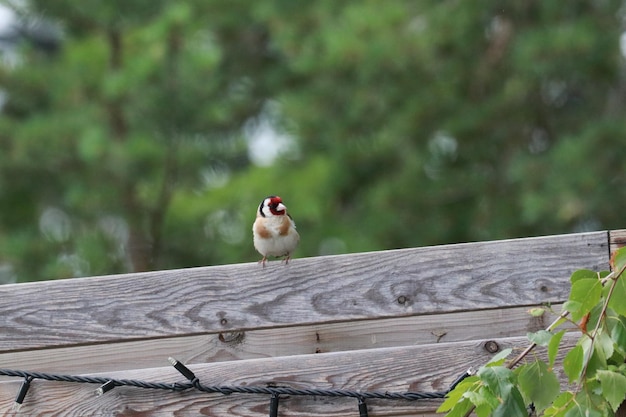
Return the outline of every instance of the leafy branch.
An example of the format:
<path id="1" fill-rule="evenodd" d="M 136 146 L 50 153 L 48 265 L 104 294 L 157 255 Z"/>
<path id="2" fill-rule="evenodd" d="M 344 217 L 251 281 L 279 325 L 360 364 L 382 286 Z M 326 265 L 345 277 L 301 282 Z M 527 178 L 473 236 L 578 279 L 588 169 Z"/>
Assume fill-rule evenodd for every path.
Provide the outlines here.
<path id="1" fill-rule="evenodd" d="M 596 272 L 588 270 L 580 270 L 573 273 L 570 279 L 572 285 L 570 295 L 557 319 L 544 330 L 528 334 L 530 344 L 520 354 L 506 362 L 513 349 L 503 350 L 476 373 L 462 382 L 450 393 L 437 412 L 447 412 L 446 417 L 468 417 L 473 411 L 480 417 L 525 417 L 529 415 L 529 409 L 542 416 L 551 417 L 612 417 L 626 397 L 626 298 L 626 247 L 615 252 L 611 260 L 612 272 Z M 581 335 L 575 346 L 564 354 L 561 365 L 569 383 L 563 390 L 554 370 L 555 364 L 563 336 L 569 329 L 558 329 L 567 323 L 572 323 L 581 330 Z M 547 362 L 537 357 L 527 360 L 528 356 L 538 345 L 547 349 Z"/>

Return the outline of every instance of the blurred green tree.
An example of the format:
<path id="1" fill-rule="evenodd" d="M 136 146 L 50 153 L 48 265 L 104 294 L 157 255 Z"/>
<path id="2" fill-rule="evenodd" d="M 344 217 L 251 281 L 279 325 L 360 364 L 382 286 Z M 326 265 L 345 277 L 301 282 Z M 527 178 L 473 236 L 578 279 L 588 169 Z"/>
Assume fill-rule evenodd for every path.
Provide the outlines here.
<path id="1" fill-rule="evenodd" d="M 21 281 L 255 260 L 249 231 L 258 203 L 267 194 L 283 196 L 302 233 L 300 256 L 621 227 L 620 209 L 624 202 L 626 72 L 620 44 L 625 7 L 623 1 L 572 1 L 565 7 L 540 1 L 514 5 L 495 0 L 473 2 L 433 1 L 416 2 L 332 1 L 297 2 L 280 0 L 253 3 L 234 1 L 30 1 L 14 7 L 26 22 L 49 21 L 60 27 L 61 46 L 45 52 L 24 41 L 16 58 L 0 64 L 0 85 L 6 101 L 0 113 L 0 263 Z"/>
<path id="2" fill-rule="evenodd" d="M 168 264 L 183 265 L 191 259 L 198 261 L 197 244 L 189 241 L 173 262 L 163 255 L 166 237 L 162 234 L 170 203 L 177 189 L 200 189 L 207 180 L 247 166 L 247 148 L 239 126 L 258 112 L 267 92 L 250 78 L 270 64 L 273 58 L 267 52 L 264 28 L 247 19 L 245 7 L 225 7 L 222 15 L 199 2 L 133 1 L 62 1 L 58 2 L 32 1 L 17 9 L 24 26 L 37 25 L 41 18 L 58 25 L 62 31 L 61 47 L 57 51 L 41 50 L 25 41 L 20 48 L 17 62 L 5 62 L 0 73 L 0 82 L 7 98 L 0 123 L 0 146 L 3 156 L 0 164 L 1 258 L 18 272 L 21 280 L 156 269 Z M 233 15 L 237 15 L 237 30 L 233 30 Z"/>
<path id="3" fill-rule="evenodd" d="M 624 227 L 621 215 L 608 201 L 626 202 L 623 171 L 625 167 L 625 94 L 624 49 L 620 55 L 619 39 L 623 31 L 624 3 L 620 1 L 595 2 L 575 1 L 564 7 L 540 1 L 514 5 L 499 1 L 459 2 L 390 2 L 379 8 L 374 1 L 333 4 L 311 1 L 307 7 L 292 11 L 288 18 L 270 20 L 275 42 L 286 55 L 297 81 L 280 93 L 286 119 L 293 120 L 305 155 L 314 152 L 331 155 L 333 210 L 324 216 L 344 226 L 349 249 L 388 248 L 618 227 Z"/>

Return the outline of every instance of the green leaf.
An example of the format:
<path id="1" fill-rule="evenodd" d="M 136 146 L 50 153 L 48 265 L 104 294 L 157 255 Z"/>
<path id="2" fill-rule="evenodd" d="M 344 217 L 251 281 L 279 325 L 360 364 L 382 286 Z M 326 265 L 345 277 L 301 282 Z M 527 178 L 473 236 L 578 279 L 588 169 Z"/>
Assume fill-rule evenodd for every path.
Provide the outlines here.
<path id="1" fill-rule="evenodd" d="M 568 302 L 565 303 L 566 308 L 570 311 L 573 321 L 579 321 L 585 314 L 589 313 L 594 306 L 599 303 L 602 293 L 602 285 L 600 280 L 596 278 L 581 278 L 574 281 L 572 285 Z"/>
<path id="2" fill-rule="evenodd" d="M 622 355 L 626 355 L 626 317 L 622 316 L 618 316 L 615 312 L 609 309 L 606 317 L 607 328 L 610 333 L 611 339 L 614 341 L 616 350 L 620 352 Z"/>
<path id="3" fill-rule="evenodd" d="M 594 395 L 590 394 L 585 391 L 582 391 L 577 394 L 575 398 L 573 407 L 568 410 L 563 417 L 601 417 L 605 414 L 598 410 L 595 404 L 597 403 L 598 397 Z"/>
<path id="4" fill-rule="evenodd" d="M 528 417 L 528 412 L 522 396 L 520 392 L 514 386 L 505 396 L 502 403 L 494 410 L 492 417 Z"/>
<path id="5" fill-rule="evenodd" d="M 592 342 L 589 337 L 584 337 L 579 342 L 581 347 L 583 348 L 583 357 L 588 361 L 586 369 L 586 373 L 585 377 L 590 378 L 594 377 L 597 370 L 607 369 L 607 359 L 604 351 L 601 345 L 599 348 L 597 342 Z M 593 348 L 590 356 L 589 351 Z"/>
<path id="6" fill-rule="evenodd" d="M 448 411 L 445 417 L 464 417 L 474 406 L 468 398 L 462 398 L 461 400 L 453 405 L 453 407 L 444 409 L 442 405 L 437 411 L 438 413 Z"/>
<path id="7" fill-rule="evenodd" d="M 602 413 L 596 410 L 590 408 L 586 405 L 581 404 L 577 403 L 574 403 L 573 407 L 568 410 L 564 415 L 564 417 L 602 417 Z"/>
<path id="8" fill-rule="evenodd" d="M 550 371 L 546 363 L 542 361 L 537 360 L 534 362 L 523 366 L 518 369 L 518 383 L 521 391 L 529 403 L 533 403 L 539 412 L 549 406 L 560 393 L 560 385 L 558 379 L 553 372 Z"/>
<path id="9" fill-rule="evenodd" d="M 486 404 L 482 404 L 480 405 L 475 407 L 474 412 L 478 417 L 491 417 L 491 414 L 494 409 L 495 408 L 491 408 Z"/>
<path id="10" fill-rule="evenodd" d="M 614 287 L 612 296 L 607 305 L 621 315 L 626 316 L 626 298 L 626 273 L 622 273 L 620 276 L 616 277 L 615 287 Z M 611 260 L 612 262 L 613 271 L 617 273 L 622 270 L 626 264 L 626 247 L 617 250 L 613 255 Z"/>
<path id="11" fill-rule="evenodd" d="M 569 300 L 563 304 L 563 309 L 571 313 L 572 312 L 579 311 L 582 307 L 582 303 L 577 301 Z"/>
<path id="12" fill-rule="evenodd" d="M 614 412 L 626 398 L 626 376 L 616 372 L 605 370 L 598 370 L 596 374 L 597 379 L 599 380 L 602 388 L 602 395 L 609 403 Z"/>
<path id="13" fill-rule="evenodd" d="M 573 284 L 578 281 L 582 279 L 595 279 L 599 278 L 597 272 L 590 270 L 584 269 L 583 269 L 575 271 L 570 278 L 570 282 Z"/>
<path id="14" fill-rule="evenodd" d="M 512 387 L 515 380 L 515 376 L 511 370 L 502 366 L 492 366 L 490 367 L 483 367 L 479 370 L 477 375 L 485 384 L 498 398 L 502 399 L 508 394 Z"/>
<path id="15" fill-rule="evenodd" d="M 588 319 L 586 326 L 587 331 L 591 332 L 596 326 L 599 320 L 603 320 L 602 313 L 603 315 L 603 303 L 601 302 L 595 305 L 591 310 L 589 314 Z"/>
<path id="16" fill-rule="evenodd" d="M 481 382 L 477 376 L 473 375 L 466 378 L 462 381 L 451 391 L 446 395 L 446 399 L 444 401 L 438 409 L 437 412 L 444 412 L 450 410 L 456 406 L 461 400 L 466 392 L 475 391 Z"/>
<path id="17" fill-rule="evenodd" d="M 503 364 L 508 356 L 512 353 L 512 348 L 508 348 L 503 350 L 495 355 L 489 360 L 485 366 L 499 366 Z"/>
<path id="18" fill-rule="evenodd" d="M 546 409 L 543 415 L 546 417 L 561 416 L 569 409 L 573 406 L 574 393 L 570 392 L 563 392 L 554 400 L 551 406 Z"/>
<path id="19" fill-rule="evenodd" d="M 581 345 L 577 345 L 568 352 L 565 357 L 563 361 L 563 367 L 564 371 L 568 377 L 569 382 L 571 383 L 579 378 L 582 371 L 583 365 L 583 349 Z"/>
<path id="20" fill-rule="evenodd" d="M 554 335 L 551 339 L 548 345 L 548 350 L 549 366 L 551 369 L 554 365 L 555 360 L 557 355 L 561 340 L 566 331 L 562 330 Z"/>
<path id="21" fill-rule="evenodd" d="M 601 353 L 604 358 L 607 359 L 613 355 L 614 351 L 614 345 L 613 341 L 609 335 L 604 331 L 600 331 L 596 336 L 594 343 L 594 348 Z"/>
<path id="22" fill-rule="evenodd" d="M 548 346 L 549 343 L 553 336 L 553 334 L 548 331 L 544 330 L 539 330 L 538 332 L 532 333 L 527 333 L 527 336 L 529 340 L 539 346 Z"/>
<path id="23" fill-rule="evenodd" d="M 544 315 L 546 310 L 544 308 L 536 307 L 528 310 L 528 313 L 533 317 L 540 317 Z"/>
<path id="24" fill-rule="evenodd" d="M 469 399 L 476 407 L 475 413 L 480 417 L 488 417 L 494 409 L 498 407 L 500 403 L 493 393 L 491 392 L 483 386 L 477 391 L 468 391 L 462 396 Z"/>
<path id="25" fill-rule="evenodd" d="M 623 301 L 626 300 L 626 272 L 622 276 L 618 277 L 614 287 L 612 296 L 607 305 L 617 313 L 623 316 L 626 316 L 626 302 Z"/>
<path id="26" fill-rule="evenodd" d="M 555 321 L 552 327 L 555 329 L 562 326 L 563 324 L 568 322 L 568 319 L 564 317 L 561 317 Z M 563 308 L 562 308 L 561 312 L 565 311 L 567 309 Z"/>

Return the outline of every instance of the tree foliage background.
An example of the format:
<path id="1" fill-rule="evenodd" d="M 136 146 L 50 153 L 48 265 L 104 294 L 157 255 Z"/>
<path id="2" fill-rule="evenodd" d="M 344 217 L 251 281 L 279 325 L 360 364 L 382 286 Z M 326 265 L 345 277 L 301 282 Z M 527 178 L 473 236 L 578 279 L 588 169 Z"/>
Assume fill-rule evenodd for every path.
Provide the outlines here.
<path id="1" fill-rule="evenodd" d="M 12 282 L 252 261 L 258 258 L 252 246 L 251 227 L 259 201 L 268 194 L 282 195 L 303 237 L 296 257 L 624 227 L 623 209 L 626 205 L 626 6 L 622 1 L 506 2 L 499 0 L 459 1 L 267 1 L 61 0 L 4 1 L 18 19 L 4 36 L 0 70 L 0 281 Z"/>

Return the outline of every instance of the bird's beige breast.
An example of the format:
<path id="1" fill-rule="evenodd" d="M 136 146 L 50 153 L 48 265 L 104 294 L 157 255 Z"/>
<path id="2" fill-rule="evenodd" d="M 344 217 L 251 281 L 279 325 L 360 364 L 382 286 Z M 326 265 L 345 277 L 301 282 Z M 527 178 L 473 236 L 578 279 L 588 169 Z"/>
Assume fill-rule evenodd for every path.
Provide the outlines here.
<path id="1" fill-rule="evenodd" d="M 292 220 L 287 216 L 276 216 L 269 218 L 259 218 L 255 221 L 253 230 L 258 237 L 266 239 L 281 236 L 286 236 L 290 234 L 290 230 L 292 227 Z"/>
<path id="2" fill-rule="evenodd" d="M 259 236 L 257 237 L 264 239 L 268 239 L 272 237 L 272 233 L 271 230 L 266 223 L 267 223 L 265 218 L 258 218 L 254 223 L 253 232 L 254 230 L 255 236 L 255 237 Z"/>
<path id="3" fill-rule="evenodd" d="M 281 217 L 261 218 L 257 218 L 253 226 L 254 236 L 254 246 L 262 255 L 281 256 L 287 255 L 293 251 L 298 244 L 299 240 L 299 235 L 291 219 L 287 216 L 279 216 Z"/>
<path id="4" fill-rule="evenodd" d="M 280 216 L 282 217 L 282 221 L 279 227 L 278 228 L 278 234 L 281 236 L 285 236 L 289 234 L 289 231 L 292 225 L 291 219 L 287 216 L 286 215 L 284 216 Z"/>

